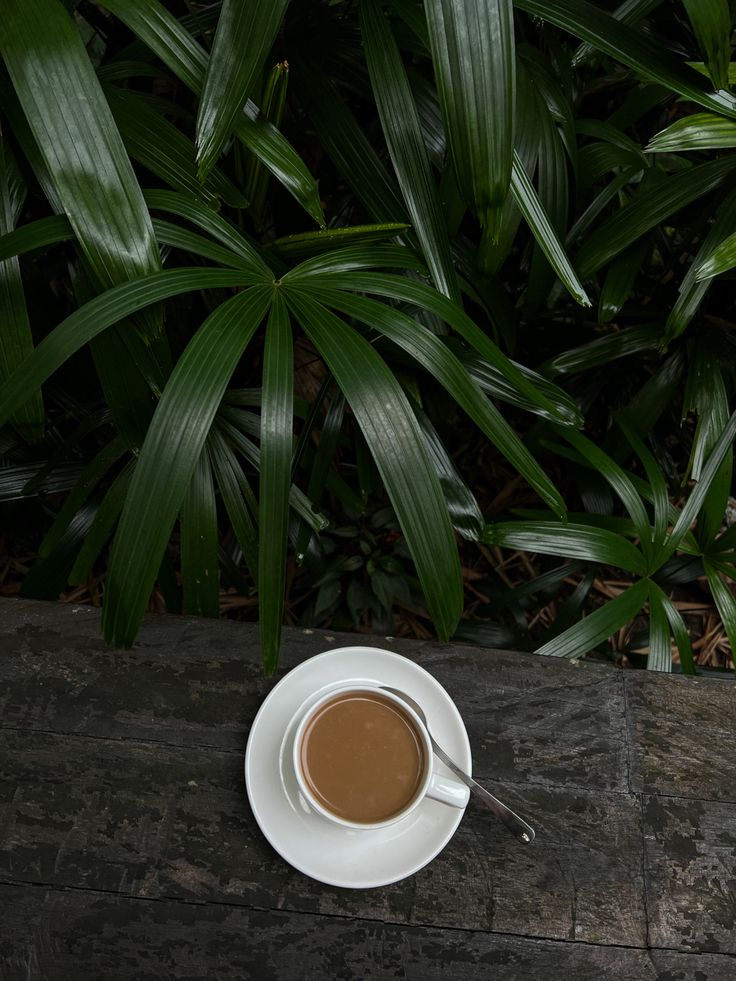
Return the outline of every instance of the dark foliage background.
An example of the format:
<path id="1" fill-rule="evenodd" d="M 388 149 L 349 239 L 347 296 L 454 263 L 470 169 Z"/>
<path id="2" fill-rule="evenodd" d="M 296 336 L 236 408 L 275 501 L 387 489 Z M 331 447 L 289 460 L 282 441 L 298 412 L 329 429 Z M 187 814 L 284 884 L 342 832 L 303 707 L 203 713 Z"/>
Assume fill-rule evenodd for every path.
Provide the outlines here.
<path id="1" fill-rule="evenodd" d="M 736 634 L 733 437 L 736 114 L 728 1 L 628 0 L 620 5 L 556 0 L 424 0 L 290 0 L 205 5 L 147 0 L 6 0 L 0 83 L 0 413 L 2 592 L 102 605 L 108 638 L 129 645 L 145 608 L 261 619 L 266 668 L 277 664 L 280 623 L 450 638 L 567 657 L 594 653 L 657 670 L 729 667 Z"/>

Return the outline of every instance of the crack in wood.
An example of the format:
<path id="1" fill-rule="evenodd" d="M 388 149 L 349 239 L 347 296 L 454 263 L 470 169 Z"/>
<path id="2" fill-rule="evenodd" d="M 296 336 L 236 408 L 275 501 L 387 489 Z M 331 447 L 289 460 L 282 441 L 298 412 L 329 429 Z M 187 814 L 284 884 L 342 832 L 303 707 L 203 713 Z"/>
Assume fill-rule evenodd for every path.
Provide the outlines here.
<path id="1" fill-rule="evenodd" d="M 192 906 L 197 908 L 212 907 L 243 911 L 286 913 L 290 916 L 342 921 L 350 923 L 355 922 L 373 923 L 393 927 L 401 925 L 391 920 L 329 912 L 315 914 L 309 911 L 293 909 L 286 910 L 277 906 L 254 905 L 245 907 L 235 904 L 209 900 L 197 901 L 163 895 L 159 897 L 143 896 L 109 890 L 70 886 L 60 886 L 54 883 L 17 880 L 0 877 L 0 887 L 19 887 L 61 893 L 71 893 L 125 900 L 133 903 Z M 659 946 L 655 947 L 612 943 L 600 944 L 588 941 L 574 941 L 552 937 L 536 936 L 508 931 L 499 932 L 461 927 L 439 927 L 430 923 L 403 924 L 410 930 L 433 930 L 460 935 L 491 934 L 498 939 L 510 938 L 553 945 L 562 947 L 593 948 L 640 951 L 665 952 L 685 957 L 698 956 L 697 952 Z M 736 953 L 716 952 L 719 958 L 736 961 Z"/>

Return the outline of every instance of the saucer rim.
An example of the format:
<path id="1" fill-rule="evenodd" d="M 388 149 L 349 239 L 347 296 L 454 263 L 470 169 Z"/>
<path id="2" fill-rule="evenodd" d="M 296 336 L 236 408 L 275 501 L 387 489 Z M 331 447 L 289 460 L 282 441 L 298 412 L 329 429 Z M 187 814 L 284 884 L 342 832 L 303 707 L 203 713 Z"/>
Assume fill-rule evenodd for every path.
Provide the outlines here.
<path id="1" fill-rule="evenodd" d="M 259 809 L 249 775 L 250 763 L 253 751 L 253 736 L 272 699 L 284 683 L 294 675 L 314 669 L 321 660 L 339 655 L 378 653 L 391 659 L 412 670 L 425 674 L 444 700 L 447 710 L 455 716 L 462 738 L 466 772 L 472 773 L 472 756 L 465 723 L 454 701 L 439 681 L 427 670 L 408 657 L 383 648 L 361 645 L 352 645 L 344 647 L 333 648 L 306 659 L 284 675 L 270 691 L 259 708 L 251 725 L 244 756 L 244 780 L 248 799 L 253 815 L 260 830 L 267 842 L 287 865 L 309 878 L 332 887 L 350 889 L 363 889 L 380 888 L 398 882 L 415 874 L 434 860 L 444 849 L 457 831 L 467 807 L 457 808 L 457 817 L 450 824 L 442 839 L 433 840 L 428 854 L 422 856 L 421 860 L 400 871 L 395 876 L 379 879 L 342 879 L 326 877 L 299 860 L 287 857 L 273 841 L 267 829 L 267 822 Z M 356 829 L 357 834 L 367 836 L 378 835 L 387 829 Z M 351 677 L 334 681 L 336 685 L 349 684 Z M 286 721 L 283 738 L 287 735 L 290 719 Z M 278 780 L 281 793 L 286 794 L 281 781 Z M 310 700 L 308 695 L 300 704 Z"/>

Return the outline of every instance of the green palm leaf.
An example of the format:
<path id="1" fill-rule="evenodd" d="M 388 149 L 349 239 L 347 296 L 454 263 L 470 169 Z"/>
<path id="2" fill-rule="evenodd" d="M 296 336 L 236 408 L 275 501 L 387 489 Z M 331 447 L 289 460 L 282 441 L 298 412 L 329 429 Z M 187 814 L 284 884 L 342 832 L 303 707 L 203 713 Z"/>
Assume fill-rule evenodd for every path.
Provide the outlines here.
<path id="1" fill-rule="evenodd" d="M 541 554 L 549 554 L 613 565 L 634 573 L 645 574 L 645 564 L 642 554 L 627 540 L 620 535 L 606 529 L 572 523 L 566 525 L 547 521 L 521 521 L 487 525 L 483 538 L 487 544 L 523 549 Z"/>
<path id="2" fill-rule="evenodd" d="M 150 219 L 131 165 L 96 76 L 76 28 L 58 0 L 8 0 L 4 5 L 0 50 L 37 145 L 61 203 L 98 284 L 105 288 L 161 270 L 161 262 Z M 150 310 L 143 316 L 148 333 L 160 329 L 161 318 Z"/>
<path id="3" fill-rule="evenodd" d="M 736 599 L 733 593 L 721 576 L 716 567 L 706 560 L 703 564 L 713 598 L 726 631 L 733 661 L 736 669 Z"/>
<path id="4" fill-rule="evenodd" d="M 590 614 L 535 651 L 537 655 L 571 658 L 577 658 L 590 651 L 608 638 L 637 615 L 646 601 L 649 590 L 649 582 L 644 579 L 627 588 L 618 596 Z"/>
<path id="5" fill-rule="evenodd" d="M 490 0 L 481 4 L 474 0 L 425 0 L 430 44 L 445 127 L 458 181 L 467 203 L 473 204 L 482 226 L 488 225 L 495 239 L 500 209 L 507 195 L 511 176 L 515 95 L 515 51 L 512 0 Z"/>
<path id="6" fill-rule="evenodd" d="M 438 291 L 459 302 L 459 290 L 452 263 L 448 234 L 439 196 L 425 149 L 417 110 L 397 45 L 386 18 L 374 0 L 362 0 L 360 23 L 373 90 L 385 137 L 405 202 L 426 261 Z"/>
<path id="7" fill-rule="evenodd" d="M 0 263 L 0 353 L 0 383 L 6 380 L 33 349 L 33 340 L 27 309 L 19 261 L 14 257 L 5 257 Z M 13 232 L 25 197 L 25 188 L 19 171 L 0 127 L 0 237 Z M 43 403 L 39 391 L 13 414 L 12 421 L 24 438 L 33 441 L 40 438 L 43 433 L 45 418 Z"/>
<path id="8" fill-rule="evenodd" d="M 307 259 L 289 271 L 283 278 L 293 283 L 310 280 L 314 280 L 320 283 L 331 281 L 332 275 L 374 268 L 412 269 L 426 273 L 426 268 L 416 253 L 402 246 L 390 245 L 353 245 L 335 251 L 329 252 Z"/>
<path id="9" fill-rule="evenodd" d="M 707 65 L 708 72 L 716 90 L 729 90 L 729 65 L 731 53 L 732 18 L 728 0 L 682 0 L 686 10 Z"/>
<path id="10" fill-rule="evenodd" d="M 445 640 L 453 634 L 461 613 L 463 600 L 459 560 L 450 520 L 439 481 L 430 459 L 414 414 L 396 379 L 370 344 L 333 314 L 302 292 L 286 289 L 288 304 L 329 367 L 352 409 L 376 463 L 409 547 L 438 635 Z"/>
<path id="11" fill-rule="evenodd" d="M 369 299 L 325 289 L 317 291 L 324 303 L 365 323 L 382 333 L 407 352 L 441 384 L 538 493 L 556 514 L 564 519 L 566 512 L 564 503 L 557 490 L 529 451 L 490 400 L 485 397 L 462 364 L 441 340 L 426 327 L 396 309 Z"/>
<path id="12" fill-rule="evenodd" d="M 0 387 L 0 426 L 39 389 L 41 385 L 75 353 L 104 330 L 128 316 L 154 303 L 175 295 L 205 288 L 241 286 L 250 285 L 255 278 L 242 270 L 184 267 L 158 273 L 135 282 L 123 284 L 86 303 L 58 325 L 17 368 L 12 377 Z"/>
<path id="13" fill-rule="evenodd" d="M 657 549 L 664 542 L 671 508 L 666 482 L 663 474 L 654 456 L 639 437 L 622 417 L 618 417 L 617 422 L 629 443 L 643 464 L 650 487 L 654 514 L 654 536 L 653 540 Z"/>
<path id="14" fill-rule="evenodd" d="M 239 0 L 224 0 L 218 21 L 209 61 L 207 66 L 197 119 L 197 145 L 200 177 L 204 178 L 211 171 L 227 140 L 231 136 L 246 99 L 251 95 L 261 72 L 288 4 L 288 0 L 253 0 L 247 4 Z"/>
<path id="15" fill-rule="evenodd" d="M 478 541 L 484 526 L 483 516 L 477 501 L 472 492 L 456 469 L 451 457 L 436 430 L 425 413 L 414 403 L 415 416 L 422 432 L 429 455 L 440 482 L 454 529 L 465 539 L 471 541 Z"/>
<path id="16" fill-rule="evenodd" d="M 397 237 L 409 230 L 411 226 L 405 223 L 389 223 L 329 228 L 314 232 L 292 234 L 275 240 L 272 245 L 280 254 L 292 258 L 302 258 L 323 253 L 339 248 L 343 248 L 374 243 Z"/>
<path id="17" fill-rule="evenodd" d="M 144 198 L 149 208 L 173 214 L 192 222 L 228 248 L 248 261 L 245 267 L 251 269 L 254 275 L 267 279 L 271 277 L 270 271 L 256 246 L 242 233 L 220 215 L 213 211 L 196 198 L 174 191 L 153 189 L 144 191 Z"/>
<path id="18" fill-rule="evenodd" d="M 271 289 L 262 286 L 252 288 L 223 303 L 203 324 L 189 343 L 173 371 L 158 405 L 141 450 L 125 503 L 111 553 L 102 626 L 106 638 L 127 647 L 132 643 L 144 612 L 177 514 L 187 492 L 210 428 L 232 372 L 267 310 L 271 300 Z"/>
<path id="19" fill-rule="evenodd" d="M 663 0 L 624 0 L 611 12 L 611 16 L 629 26 L 635 25 L 648 14 L 662 4 Z M 592 55 L 594 48 L 586 42 L 578 47 L 573 56 L 572 61 L 573 67 L 578 67 L 582 64 Z"/>
<path id="20" fill-rule="evenodd" d="M 219 245 L 180 226 L 161 219 L 152 218 L 152 225 L 157 242 L 213 260 L 221 265 L 250 270 L 259 269 L 265 277 L 269 272 L 254 252 L 243 248 L 249 245 L 233 235 L 226 223 L 217 215 L 206 212 L 205 228 L 213 227 L 217 237 L 223 237 L 238 251 L 232 251 Z M 66 216 L 60 215 L 31 222 L 5 235 L 0 236 L 0 262 L 10 257 L 74 239 L 74 233 Z M 243 255 L 243 251 L 247 251 L 247 257 Z M 256 256 L 256 266 L 252 259 Z"/>
<path id="21" fill-rule="evenodd" d="M 545 395 L 514 365 L 473 321 L 464 312 L 459 306 L 427 285 L 398 276 L 382 273 L 334 272 L 321 283 L 314 276 L 314 284 L 383 296 L 415 305 L 435 315 L 450 325 L 478 352 L 535 404 L 546 410 L 563 425 L 570 425 L 569 411 L 564 407 L 554 403 Z M 282 278 L 285 283 L 298 278 L 300 266 Z"/>
<path id="22" fill-rule="evenodd" d="M 202 449 L 197 461 L 182 503 L 180 518 L 183 607 L 185 612 L 194 615 L 217 617 L 219 613 L 219 576 L 217 513 L 212 473 L 206 448 Z"/>
<path id="23" fill-rule="evenodd" d="M 148 104 L 146 100 L 132 92 L 113 85 L 107 85 L 104 92 L 128 152 L 132 158 L 160 177 L 171 187 L 199 198 L 212 207 L 217 207 L 219 196 L 234 208 L 245 208 L 248 203 L 244 196 L 220 170 L 214 168 L 203 184 L 197 178 L 196 153 L 194 144 L 184 133 Z"/>
<path id="24" fill-rule="evenodd" d="M 651 248 L 651 242 L 645 238 L 623 252 L 612 262 L 607 270 L 599 301 L 598 314 L 599 323 L 608 323 L 617 315 L 629 297 L 639 273 Z"/>
<path id="25" fill-rule="evenodd" d="M 682 208 L 718 187 L 727 179 L 736 166 L 736 154 L 694 167 L 686 172 L 665 178 L 651 187 L 644 187 L 623 207 L 600 225 L 579 252 L 577 258 L 577 268 L 583 277 L 591 275 L 656 225 Z"/>
<path id="26" fill-rule="evenodd" d="M 86 581 L 105 543 L 111 535 L 122 509 L 134 468 L 134 461 L 130 460 L 118 474 L 108 489 L 99 505 L 69 574 L 69 581 L 73 584 L 82 584 Z"/>
<path id="27" fill-rule="evenodd" d="M 283 299 L 277 292 L 272 306 L 265 339 L 261 419 L 261 475 L 259 517 L 259 610 L 262 657 L 266 672 L 271 675 L 278 664 L 286 570 L 286 555 L 293 442 L 293 351 L 291 329 L 287 308 Z"/>
<path id="28" fill-rule="evenodd" d="M 401 199 L 401 194 L 392 175 L 386 169 L 373 146 L 327 76 L 312 64 L 306 63 L 302 73 L 303 96 L 308 114 L 321 143 L 339 171 L 372 218 L 379 222 L 403 222 L 406 218 L 406 210 Z"/>
<path id="29" fill-rule="evenodd" d="M 137 35 L 171 70 L 189 88 L 197 95 L 202 91 L 208 62 L 207 53 L 164 6 L 156 0 L 105 0 L 105 5 Z M 319 196 L 314 180 L 303 161 L 275 127 L 259 115 L 258 108 L 248 100 L 235 125 L 236 135 L 263 163 L 316 221 L 320 226 L 324 221 Z"/>
<path id="30" fill-rule="evenodd" d="M 236 418 L 236 422 L 230 422 L 227 418 L 223 418 L 227 410 L 223 407 L 215 423 L 221 432 L 238 452 L 258 471 L 261 467 L 261 449 L 247 437 L 242 429 L 238 428 L 236 413 L 227 412 Z M 290 504 L 295 513 L 317 532 L 322 531 L 329 526 L 329 520 L 315 508 L 310 500 L 296 485 L 292 484 L 290 491 Z M 260 435 L 260 427 L 257 423 L 258 417 L 254 417 L 254 430 Z M 258 508 L 252 507 L 254 514 Z"/>
<path id="31" fill-rule="evenodd" d="M 634 485 L 624 470 L 602 449 L 582 434 L 569 429 L 562 432 L 564 436 L 596 472 L 602 476 L 621 500 L 633 522 L 645 555 L 650 559 L 652 555 L 652 530 L 646 510 Z"/>
<path id="32" fill-rule="evenodd" d="M 87 464 L 79 479 L 59 510 L 54 521 L 39 547 L 39 557 L 46 558 L 58 544 L 74 516 L 83 505 L 105 475 L 123 455 L 126 449 L 125 442 L 119 435 L 113 439 Z"/>
<path id="33" fill-rule="evenodd" d="M 669 620 L 662 599 L 661 590 L 650 587 L 649 594 L 650 617 L 649 634 L 649 654 L 647 660 L 647 670 L 666 672 L 672 672 L 672 657 Z"/>
<path id="34" fill-rule="evenodd" d="M 665 543 L 663 550 L 664 558 L 668 558 L 682 542 L 706 501 L 709 491 L 721 472 L 721 465 L 732 449 L 736 433 L 736 412 L 734 412 L 723 429 L 721 434 L 715 443 L 695 485 L 682 509 L 676 522 Z"/>
<path id="35" fill-rule="evenodd" d="M 590 341 L 578 347 L 572 348 L 552 358 L 542 366 L 542 370 L 551 374 L 577 374 L 598 366 L 605 365 L 614 360 L 656 348 L 661 341 L 661 329 L 650 325 L 646 324 L 626 328 L 619 332 Z"/>
<path id="36" fill-rule="evenodd" d="M 447 342 L 481 390 L 494 397 L 557 423 L 564 418 L 565 425 L 581 428 L 584 422 L 581 412 L 573 398 L 544 376 L 516 362 L 512 362 L 557 409 L 554 418 L 547 409 L 530 400 L 525 394 L 519 392 L 514 383 L 510 381 L 495 367 L 451 337 Z"/>
<path id="37" fill-rule="evenodd" d="M 208 446 L 215 478 L 226 510 L 236 538 L 252 576 L 257 583 L 258 574 L 258 535 L 254 520 L 258 512 L 256 499 L 236 455 L 216 425 L 211 429 L 208 439 Z"/>
<path id="38" fill-rule="evenodd" d="M 695 276 L 696 284 L 701 287 L 706 287 L 714 276 L 724 273 L 736 266 L 736 231 L 723 239 L 695 268 Z M 719 222 L 719 231 L 722 235 L 724 222 Z M 731 219 L 733 219 L 733 206 L 729 209 Z M 722 217 L 719 213 L 717 221 Z M 734 222 L 731 220 L 731 228 Z"/>
<path id="39" fill-rule="evenodd" d="M 646 77 L 713 111 L 736 117 L 736 98 L 729 92 L 712 93 L 702 88 L 697 74 L 686 66 L 668 49 L 640 31 L 628 27 L 610 14 L 585 0 L 515 0 L 515 6 L 571 33 Z"/>
<path id="40" fill-rule="evenodd" d="M 511 188 L 514 199 L 548 261 L 575 300 L 583 306 L 590 306 L 591 302 L 577 276 L 526 172 L 518 154 L 514 153 Z"/>
<path id="41" fill-rule="evenodd" d="M 32 251 L 39 250 L 51 245 L 74 238 L 74 233 L 68 218 L 64 215 L 56 215 L 30 222 L 13 230 L 7 230 L 7 224 L 4 234 L 0 235 L 0 261 Z"/>
<path id="42" fill-rule="evenodd" d="M 646 152 L 675 152 L 719 148 L 728 148 L 736 146 L 736 122 L 710 113 L 702 113 L 688 116 L 678 120 L 654 136 L 646 147 Z"/>
<path id="43" fill-rule="evenodd" d="M 664 670 L 671 670 L 671 649 L 669 641 L 670 631 L 678 648 L 682 671 L 686 674 L 694 674 L 695 670 L 692 647 L 687 628 L 678 609 L 656 583 L 650 581 L 650 607 L 660 606 L 669 624 L 669 630 L 666 634 L 666 641 L 661 644 L 663 659 Z M 655 669 L 652 656 L 650 639 L 650 657 L 647 664 L 649 670 Z M 665 632 L 664 626 L 659 622 L 656 627 L 663 636 Z"/>

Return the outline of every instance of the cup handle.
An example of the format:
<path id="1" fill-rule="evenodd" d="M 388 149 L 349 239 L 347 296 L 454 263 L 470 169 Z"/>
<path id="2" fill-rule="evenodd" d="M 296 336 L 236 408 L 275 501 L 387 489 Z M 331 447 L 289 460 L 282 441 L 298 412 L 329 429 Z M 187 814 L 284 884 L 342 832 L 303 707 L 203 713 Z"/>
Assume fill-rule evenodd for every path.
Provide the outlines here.
<path id="1" fill-rule="evenodd" d="M 434 770 L 431 777 L 426 796 L 451 806 L 462 809 L 466 807 L 470 794 L 469 788 L 464 784 L 447 775 Z"/>

